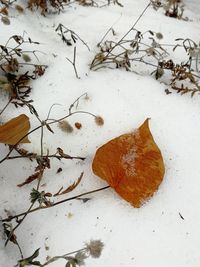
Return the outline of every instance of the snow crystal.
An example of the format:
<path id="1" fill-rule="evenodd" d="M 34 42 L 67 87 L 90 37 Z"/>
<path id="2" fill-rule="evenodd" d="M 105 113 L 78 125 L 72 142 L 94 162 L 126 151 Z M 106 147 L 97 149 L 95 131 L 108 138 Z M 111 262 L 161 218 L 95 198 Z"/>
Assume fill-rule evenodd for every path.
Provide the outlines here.
<path id="1" fill-rule="evenodd" d="M 132 149 L 128 151 L 128 153 L 122 156 L 121 162 L 124 169 L 126 173 L 126 175 L 131 176 L 135 175 L 135 166 L 134 162 L 137 155 L 136 153 L 136 149 L 134 146 Z"/>

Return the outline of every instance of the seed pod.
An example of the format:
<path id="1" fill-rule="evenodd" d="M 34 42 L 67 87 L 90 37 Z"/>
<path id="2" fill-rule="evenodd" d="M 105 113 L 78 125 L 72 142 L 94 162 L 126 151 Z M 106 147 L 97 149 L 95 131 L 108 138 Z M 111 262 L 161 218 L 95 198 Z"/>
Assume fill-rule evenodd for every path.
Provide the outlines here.
<path id="1" fill-rule="evenodd" d="M 3 23 L 3 24 L 8 25 L 10 25 L 10 21 L 8 17 L 4 16 L 3 17 L 2 15 L 1 20 Z"/>
<path id="2" fill-rule="evenodd" d="M 95 122 L 98 126 L 102 126 L 104 123 L 104 119 L 100 116 L 95 116 Z"/>

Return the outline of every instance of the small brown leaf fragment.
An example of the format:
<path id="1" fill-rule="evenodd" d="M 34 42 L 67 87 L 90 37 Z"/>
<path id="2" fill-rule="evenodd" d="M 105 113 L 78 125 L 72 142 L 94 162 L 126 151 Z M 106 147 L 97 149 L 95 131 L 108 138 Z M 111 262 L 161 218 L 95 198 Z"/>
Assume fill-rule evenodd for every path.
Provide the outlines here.
<path id="1" fill-rule="evenodd" d="M 62 172 L 62 168 L 60 168 L 62 167 L 58 168 L 56 173 L 58 174 L 58 173 Z"/>
<path id="2" fill-rule="evenodd" d="M 36 162 L 37 160 L 38 166 L 36 166 L 35 171 L 36 172 L 38 171 L 43 172 L 45 168 L 46 168 L 50 169 L 51 167 L 50 163 L 51 163 L 49 158 L 48 156 L 45 156 L 41 157 L 37 157 Z"/>
<path id="3" fill-rule="evenodd" d="M 168 95 L 172 93 L 172 92 L 169 91 L 169 89 L 165 89 L 165 93 Z"/>
<path id="4" fill-rule="evenodd" d="M 28 138 L 26 135 L 27 135 L 30 128 L 30 124 L 29 119 L 25 114 L 23 114 L 10 120 L 6 123 L 2 125 L 0 125 L 0 143 L 8 144 L 10 145 L 14 145 L 19 142 L 20 143 L 30 143 L 29 139 Z"/>
<path id="5" fill-rule="evenodd" d="M 18 244 L 17 240 L 17 236 L 11 231 L 13 230 L 9 230 L 6 228 L 5 227 L 4 231 L 7 237 L 8 238 L 10 239 L 8 240 L 15 244 Z"/>
<path id="6" fill-rule="evenodd" d="M 15 149 L 21 156 L 29 158 L 31 161 L 37 157 L 37 154 L 35 153 L 30 152 L 25 149 L 21 148 L 15 147 Z M 9 148 L 11 149 L 14 147 L 10 145 Z"/>
<path id="7" fill-rule="evenodd" d="M 43 195 L 46 197 L 52 197 L 52 193 L 48 192 Z"/>
<path id="8" fill-rule="evenodd" d="M 78 130 L 82 128 L 82 124 L 78 122 L 77 122 L 74 124 L 75 126 Z"/>
<path id="9" fill-rule="evenodd" d="M 83 171 L 80 176 L 76 182 L 75 182 L 64 190 L 62 192 L 63 187 L 61 187 L 61 189 L 55 194 L 52 196 L 58 196 L 68 193 L 72 191 L 78 186 L 81 181 L 83 176 Z"/>
<path id="10" fill-rule="evenodd" d="M 43 171 L 39 171 L 30 176 L 22 183 L 17 185 L 19 187 L 21 187 L 32 182 L 33 181 L 37 179 L 41 179 L 43 174 Z"/>
<path id="11" fill-rule="evenodd" d="M 54 132 L 50 126 L 48 125 L 50 124 L 45 124 L 45 125 L 49 131 L 53 133 L 54 135 Z"/>
<path id="12" fill-rule="evenodd" d="M 16 150 L 19 154 L 23 156 L 27 156 L 29 153 L 26 149 L 20 148 L 16 148 Z M 12 150 L 12 146 L 10 146 L 11 148 Z"/>
<path id="13" fill-rule="evenodd" d="M 71 156 L 67 154 L 64 153 L 63 148 L 62 150 L 59 146 L 57 149 L 58 154 L 62 157 L 66 159 L 71 159 Z"/>
<path id="14" fill-rule="evenodd" d="M 0 13 L 6 16 L 8 15 L 8 11 L 6 7 L 4 7 L 0 9 Z"/>
<path id="15" fill-rule="evenodd" d="M 63 186 L 58 190 L 59 191 L 52 196 L 56 197 L 54 196 L 59 196 L 61 191 L 62 191 L 63 187 Z"/>

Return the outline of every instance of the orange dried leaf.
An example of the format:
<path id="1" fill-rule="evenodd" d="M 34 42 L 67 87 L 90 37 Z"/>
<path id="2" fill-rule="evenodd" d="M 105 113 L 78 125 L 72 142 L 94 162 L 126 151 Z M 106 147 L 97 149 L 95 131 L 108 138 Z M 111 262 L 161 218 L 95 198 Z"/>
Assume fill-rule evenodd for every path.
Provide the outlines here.
<path id="1" fill-rule="evenodd" d="M 28 132 L 30 128 L 30 124 L 29 119 L 25 114 L 23 114 L 10 120 L 6 123 L 2 125 L 0 125 L 0 143 L 8 144 L 11 145 L 15 145 L 21 139 L 20 143 L 30 143 L 30 142 L 27 136 L 25 137 L 24 137 Z"/>
<path id="2" fill-rule="evenodd" d="M 151 197 L 158 188 L 163 179 L 165 169 L 163 159 L 160 150 L 156 144 L 150 131 L 147 119 L 137 130 L 131 133 L 124 134 L 108 142 L 97 150 L 92 166 L 94 174 L 107 181 L 110 186 L 123 198 L 134 206 L 138 208 L 147 200 Z"/>

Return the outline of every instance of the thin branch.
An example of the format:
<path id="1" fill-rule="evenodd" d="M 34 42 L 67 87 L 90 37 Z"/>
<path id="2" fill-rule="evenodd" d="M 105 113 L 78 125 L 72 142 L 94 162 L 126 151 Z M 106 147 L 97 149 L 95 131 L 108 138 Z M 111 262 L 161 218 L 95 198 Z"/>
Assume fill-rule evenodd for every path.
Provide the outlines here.
<path id="1" fill-rule="evenodd" d="M 75 159 L 84 161 L 86 159 L 85 157 L 71 156 L 69 155 L 64 157 L 59 155 L 54 155 L 56 154 L 48 155 L 48 154 L 41 156 L 43 155 L 38 155 L 26 154 L 28 155 L 23 155 L 15 156 L 7 157 L 7 160 L 18 159 L 28 158 L 33 159 L 38 157 L 42 157 L 47 158 L 45 157 L 51 158 L 55 158 L 59 160 L 64 159 L 71 159 L 71 160 Z"/>
<path id="2" fill-rule="evenodd" d="M 56 256 L 52 257 L 52 258 L 41 265 L 41 267 L 48 266 L 46 265 L 50 264 L 55 261 L 59 259 L 65 259 L 69 256 L 73 254 L 87 250 L 87 247 L 81 249 L 65 254 L 60 256 Z"/>
<path id="3" fill-rule="evenodd" d="M 8 102 L 0 112 L 0 115 L 2 115 L 2 114 L 11 102 L 12 100 L 12 98 L 10 98 L 10 100 Z"/>
<path id="4" fill-rule="evenodd" d="M 72 65 L 74 69 L 75 74 L 77 79 L 81 79 L 80 78 L 77 71 L 76 64 L 76 45 L 74 48 L 73 61 L 72 61 L 68 58 L 66 56 L 66 58 Z"/>
<path id="5" fill-rule="evenodd" d="M 103 41 L 110 31 L 113 31 L 114 24 L 115 26 L 121 18 L 122 17 L 122 13 L 120 16 L 112 25 L 107 31 L 104 35 L 100 41 L 97 46 L 99 46 Z"/>
<path id="6" fill-rule="evenodd" d="M 84 196 L 98 192 L 102 191 L 106 189 L 110 188 L 110 186 L 107 186 L 97 189 L 86 192 L 72 197 L 68 198 L 65 199 L 54 203 L 50 206 L 42 206 L 37 208 L 31 209 L 29 210 L 28 214 L 35 212 L 39 210 L 41 210 L 54 207 L 55 206 L 59 205 L 72 200 L 77 199 Z M 23 212 L 19 214 L 12 216 L 10 216 L 1 220 L 3 222 L 7 222 L 11 221 L 16 218 L 18 218 L 27 214 L 27 210 L 26 212 Z"/>
<path id="7" fill-rule="evenodd" d="M 6 246 L 8 242 L 14 233 L 15 231 L 21 224 L 24 220 L 31 210 L 35 203 L 34 201 L 30 206 L 27 211 L 23 213 L 23 217 L 18 223 L 12 230 L 11 232 L 10 230 L 10 233 L 5 243 L 5 247 Z"/>
<path id="8" fill-rule="evenodd" d="M 151 4 L 151 2 L 148 3 L 148 4 L 137 19 L 133 25 L 120 40 L 117 42 L 107 54 L 107 56 L 117 47 L 120 42 L 121 44 L 121 40 L 122 42 L 126 36 L 133 30 L 139 21 L 145 13 L 150 6 Z"/>
<path id="9" fill-rule="evenodd" d="M 72 112 L 72 108 L 74 108 L 75 104 L 77 109 L 78 105 L 79 105 L 79 101 L 82 97 L 87 96 L 87 93 L 85 93 L 80 96 L 70 105 L 69 110 L 69 114 L 73 113 Z"/>
<path id="10" fill-rule="evenodd" d="M 23 216 L 22 219 L 18 220 L 17 219 L 17 224 L 12 230 L 11 232 L 10 230 L 10 233 L 5 243 L 5 247 L 6 246 L 12 236 L 18 227 L 20 226 L 27 216 L 31 211 L 36 201 L 33 201 L 29 207 L 26 212 L 24 212 L 22 216 Z M 39 190 L 40 184 L 41 179 L 38 179 L 37 188 L 36 186 L 37 190 Z M 23 255 L 20 247 L 19 244 L 17 244 L 19 249 L 22 256 L 23 259 Z"/>

